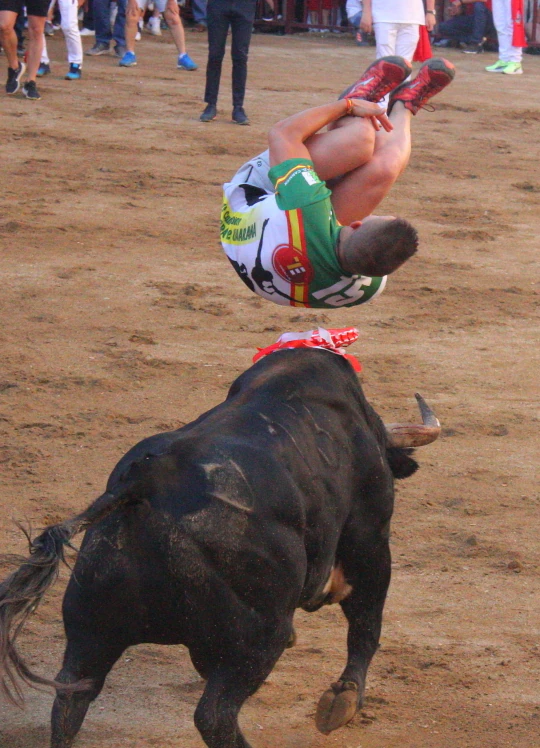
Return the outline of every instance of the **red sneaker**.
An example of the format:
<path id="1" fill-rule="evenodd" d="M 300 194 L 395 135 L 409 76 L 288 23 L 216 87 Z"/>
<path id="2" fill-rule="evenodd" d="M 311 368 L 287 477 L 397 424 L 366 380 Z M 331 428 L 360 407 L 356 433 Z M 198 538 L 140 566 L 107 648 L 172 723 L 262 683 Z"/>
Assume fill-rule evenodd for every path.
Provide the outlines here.
<path id="1" fill-rule="evenodd" d="M 420 109 L 424 107 L 427 101 L 451 83 L 455 76 L 455 68 L 452 63 L 442 58 L 428 60 L 423 64 L 414 80 L 402 84 L 391 93 L 388 109 L 389 115 L 396 101 L 401 101 L 407 109 L 415 115 Z"/>
<path id="2" fill-rule="evenodd" d="M 399 85 L 410 75 L 412 68 L 409 62 L 402 57 L 396 56 L 388 56 L 379 59 L 370 65 L 360 79 L 341 94 L 337 99 L 350 98 L 355 98 L 373 102 L 378 102 Z"/>

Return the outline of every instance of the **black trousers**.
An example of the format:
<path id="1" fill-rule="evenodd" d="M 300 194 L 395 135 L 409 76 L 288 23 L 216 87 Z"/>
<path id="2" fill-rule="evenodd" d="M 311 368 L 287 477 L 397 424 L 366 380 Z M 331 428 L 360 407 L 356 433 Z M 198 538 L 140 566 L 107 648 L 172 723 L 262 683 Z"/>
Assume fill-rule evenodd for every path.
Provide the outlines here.
<path id="1" fill-rule="evenodd" d="M 256 0 L 208 0 L 207 13 L 209 51 L 206 76 L 205 103 L 213 105 L 217 105 L 223 58 L 225 53 L 227 34 L 230 26 L 232 34 L 231 56 L 232 62 L 232 95 L 233 107 L 243 106 L 247 76 L 247 62 L 256 6 Z"/>

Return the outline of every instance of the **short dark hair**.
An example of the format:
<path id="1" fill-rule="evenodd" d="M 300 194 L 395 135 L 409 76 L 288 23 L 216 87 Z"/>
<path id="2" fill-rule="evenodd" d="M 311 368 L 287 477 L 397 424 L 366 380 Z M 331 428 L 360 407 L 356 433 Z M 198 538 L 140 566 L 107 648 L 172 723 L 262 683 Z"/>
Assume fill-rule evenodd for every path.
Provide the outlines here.
<path id="1" fill-rule="evenodd" d="M 416 253 L 418 245 L 418 235 L 416 229 L 404 218 L 380 218 L 374 217 L 353 232 L 338 248 L 338 258 L 344 270 L 349 273 L 375 277 L 392 273 L 408 259 Z"/>

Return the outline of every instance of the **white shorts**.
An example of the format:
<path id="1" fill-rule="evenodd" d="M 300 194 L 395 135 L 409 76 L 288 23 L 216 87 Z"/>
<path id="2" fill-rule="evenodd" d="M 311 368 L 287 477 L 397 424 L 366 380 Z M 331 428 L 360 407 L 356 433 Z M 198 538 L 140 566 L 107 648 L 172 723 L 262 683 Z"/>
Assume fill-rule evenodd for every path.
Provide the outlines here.
<path id="1" fill-rule="evenodd" d="M 418 24 L 391 23 L 381 22 L 374 22 L 373 26 L 376 42 L 376 58 L 392 55 L 402 56 L 407 60 L 412 61 L 418 42 L 420 32 Z"/>
<path id="2" fill-rule="evenodd" d="M 229 182 L 234 185 L 249 184 L 259 188 L 270 194 L 274 193 L 274 186 L 268 176 L 270 167 L 269 160 L 269 151 L 267 150 L 242 165 Z"/>
<path id="3" fill-rule="evenodd" d="M 142 11 L 146 10 L 146 7 L 152 2 L 154 9 L 157 9 L 160 13 L 164 12 L 167 4 L 167 0 L 136 0 L 138 6 Z"/>

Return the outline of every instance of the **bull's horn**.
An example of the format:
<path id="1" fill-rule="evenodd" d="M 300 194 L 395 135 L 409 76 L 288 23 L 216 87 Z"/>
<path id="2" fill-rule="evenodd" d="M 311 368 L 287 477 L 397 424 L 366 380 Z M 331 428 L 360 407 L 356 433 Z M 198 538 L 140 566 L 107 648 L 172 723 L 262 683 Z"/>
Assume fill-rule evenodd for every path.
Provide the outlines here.
<path id="1" fill-rule="evenodd" d="M 418 393 L 414 393 L 421 413 L 423 424 L 402 424 L 398 423 L 385 425 L 390 445 L 394 447 L 416 447 L 426 445 L 436 440 L 440 434 L 441 428 L 440 423 L 433 412 L 422 397 Z"/>

